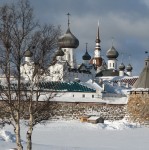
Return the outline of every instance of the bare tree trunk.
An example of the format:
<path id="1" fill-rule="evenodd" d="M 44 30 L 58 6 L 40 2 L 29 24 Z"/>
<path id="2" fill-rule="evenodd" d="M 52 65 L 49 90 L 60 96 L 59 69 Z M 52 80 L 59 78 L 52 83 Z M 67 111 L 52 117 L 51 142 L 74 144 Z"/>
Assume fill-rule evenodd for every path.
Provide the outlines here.
<path id="1" fill-rule="evenodd" d="M 15 128 L 16 139 L 17 149 L 19 150 L 23 150 L 23 147 L 21 142 L 20 129 L 20 121 L 19 120 L 21 119 L 17 119 L 20 118 L 20 116 L 19 112 L 17 112 L 17 116 L 16 129 Z"/>
<path id="2" fill-rule="evenodd" d="M 30 117 L 28 130 L 26 135 L 27 141 L 27 150 L 32 150 L 32 138 L 33 126 L 32 121 L 33 123 L 33 117 L 31 113 L 30 116 Z"/>

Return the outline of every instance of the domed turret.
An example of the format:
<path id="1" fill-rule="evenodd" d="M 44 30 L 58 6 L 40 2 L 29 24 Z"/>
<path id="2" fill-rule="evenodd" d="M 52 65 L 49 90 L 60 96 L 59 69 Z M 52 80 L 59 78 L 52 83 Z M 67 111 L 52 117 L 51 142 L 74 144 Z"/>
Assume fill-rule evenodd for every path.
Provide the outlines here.
<path id="1" fill-rule="evenodd" d="M 67 32 L 59 38 L 58 43 L 60 48 L 77 48 L 79 45 L 79 41 L 71 32 L 69 27 L 68 26 Z"/>
<path id="2" fill-rule="evenodd" d="M 119 65 L 119 76 L 124 76 L 125 65 L 122 63 Z"/>
<path id="3" fill-rule="evenodd" d="M 60 48 L 57 53 L 56 56 L 64 56 L 64 53 L 61 48 Z"/>
<path id="4" fill-rule="evenodd" d="M 30 50 L 26 50 L 24 54 L 25 57 L 32 57 L 33 55 L 33 54 Z"/>
<path id="5" fill-rule="evenodd" d="M 25 60 L 25 62 L 31 62 L 32 61 L 31 58 L 33 55 L 33 54 L 30 50 L 26 50 L 24 54 Z"/>
<path id="6" fill-rule="evenodd" d="M 126 68 L 127 71 L 132 71 L 133 68 L 129 63 Z"/>
<path id="7" fill-rule="evenodd" d="M 92 57 L 88 54 L 87 50 L 84 55 L 82 57 L 83 60 L 90 60 L 91 58 Z"/>
<path id="8" fill-rule="evenodd" d="M 125 70 L 125 66 L 122 62 L 119 66 L 119 70 L 122 71 L 124 71 Z"/>
<path id="9" fill-rule="evenodd" d="M 114 47 L 113 45 L 107 52 L 106 54 L 107 58 L 112 59 L 116 59 L 119 55 L 119 54 L 115 48 Z"/>
<path id="10" fill-rule="evenodd" d="M 87 49 L 87 44 L 89 43 L 86 43 L 86 51 L 84 55 L 82 57 L 83 60 L 90 60 L 91 58 L 91 57 L 88 52 Z"/>
<path id="11" fill-rule="evenodd" d="M 133 68 L 129 63 L 126 68 L 128 76 L 132 76 L 132 72 Z"/>

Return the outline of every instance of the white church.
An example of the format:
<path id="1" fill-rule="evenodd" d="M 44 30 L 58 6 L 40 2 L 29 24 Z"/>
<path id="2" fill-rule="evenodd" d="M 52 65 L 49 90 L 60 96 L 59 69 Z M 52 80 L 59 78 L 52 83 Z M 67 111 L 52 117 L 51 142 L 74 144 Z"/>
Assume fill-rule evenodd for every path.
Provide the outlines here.
<path id="1" fill-rule="evenodd" d="M 112 47 L 107 51 L 106 56 L 108 59 L 107 63 L 105 60 L 101 55 L 101 51 L 100 42 L 101 42 L 99 34 L 99 24 L 98 24 L 96 40 L 95 41 L 95 45 L 94 56 L 90 56 L 87 49 L 87 43 L 86 46 L 86 51 L 84 55 L 82 57 L 82 64 L 78 66 L 77 59 L 75 53 L 75 49 L 77 49 L 79 45 L 79 41 L 73 34 L 70 29 L 69 14 L 68 17 L 68 28 L 65 34 L 59 37 L 58 46 L 59 44 L 58 50 L 52 64 L 48 69 L 49 75 L 43 75 L 45 81 L 66 81 L 64 82 L 78 81 L 85 82 L 91 79 L 92 80 L 106 79 L 110 79 L 114 77 L 131 77 L 133 68 L 129 63 L 125 68 L 125 66 L 122 62 L 118 67 L 117 57 L 118 59 L 119 54 L 118 52 L 112 44 Z M 33 53 L 29 50 L 28 49 L 25 53 L 25 59 L 23 64 L 21 67 L 21 71 L 22 77 L 24 80 L 28 80 L 29 76 L 33 74 L 34 63 L 32 60 Z"/>

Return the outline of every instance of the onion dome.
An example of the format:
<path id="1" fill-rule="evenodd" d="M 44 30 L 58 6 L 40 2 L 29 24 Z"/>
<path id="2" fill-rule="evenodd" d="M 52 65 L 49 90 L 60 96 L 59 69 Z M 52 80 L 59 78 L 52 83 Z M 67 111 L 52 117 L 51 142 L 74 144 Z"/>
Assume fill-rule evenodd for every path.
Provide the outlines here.
<path id="1" fill-rule="evenodd" d="M 59 38 L 58 43 L 60 48 L 77 48 L 79 45 L 79 41 L 71 32 L 69 27 L 68 26 L 67 32 Z"/>
<path id="2" fill-rule="evenodd" d="M 64 51 L 63 53 L 62 49 L 59 49 L 56 55 L 57 56 L 64 56 Z"/>
<path id="3" fill-rule="evenodd" d="M 106 54 L 107 58 L 112 59 L 110 58 L 116 59 L 119 55 L 119 54 L 115 48 L 114 47 L 113 45 L 107 52 Z"/>
<path id="4" fill-rule="evenodd" d="M 33 55 L 33 54 L 30 50 L 26 50 L 24 54 L 25 57 L 32 57 Z"/>
<path id="5" fill-rule="evenodd" d="M 126 68 L 127 71 L 132 71 L 133 68 L 129 63 Z"/>
<path id="6" fill-rule="evenodd" d="M 90 60 L 91 58 L 92 57 L 88 54 L 87 50 L 84 55 L 82 57 L 83 60 Z"/>
<path id="7" fill-rule="evenodd" d="M 91 57 L 88 53 L 87 48 L 87 44 L 89 43 L 86 43 L 86 51 L 84 55 L 82 57 L 83 60 L 90 60 L 91 58 Z"/>
<path id="8" fill-rule="evenodd" d="M 124 71 L 125 70 L 125 66 L 122 62 L 119 66 L 119 70 L 122 71 Z"/>

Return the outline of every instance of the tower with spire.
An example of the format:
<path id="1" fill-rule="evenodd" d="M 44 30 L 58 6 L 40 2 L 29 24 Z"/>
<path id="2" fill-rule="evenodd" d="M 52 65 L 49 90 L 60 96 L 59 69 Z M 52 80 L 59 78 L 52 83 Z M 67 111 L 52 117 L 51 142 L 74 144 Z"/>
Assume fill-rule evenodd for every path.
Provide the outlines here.
<path id="1" fill-rule="evenodd" d="M 101 42 L 99 34 L 99 23 L 98 21 L 97 34 L 95 42 L 96 44 L 94 52 L 94 57 L 91 59 L 90 64 L 93 64 L 95 67 L 98 73 L 100 67 L 102 66 L 102 62 L 103 60 L 101 56 L 101 51 L 100 42 Z"/>
<path id="2" fill-rule="evenodd" d="M 69 13 L 67 14 L 68 18 L 68 28 L 65 34 L 60 37 L 58 42 L 59 46 L 63 51 L 65 54 L 64 59 L 68 62 L 72 69 L 73 68 L 76 66 L 75 61 L 75 54 L 74 49 L 76 49 L 79 45 L 79 40 L 71 33 L 70 28 L 70 18 L 69 20 L 70 15 Z"/>

